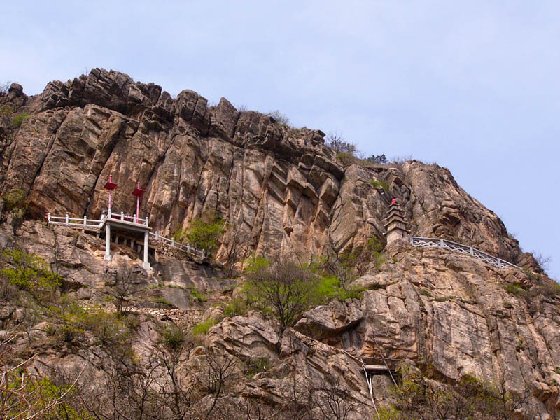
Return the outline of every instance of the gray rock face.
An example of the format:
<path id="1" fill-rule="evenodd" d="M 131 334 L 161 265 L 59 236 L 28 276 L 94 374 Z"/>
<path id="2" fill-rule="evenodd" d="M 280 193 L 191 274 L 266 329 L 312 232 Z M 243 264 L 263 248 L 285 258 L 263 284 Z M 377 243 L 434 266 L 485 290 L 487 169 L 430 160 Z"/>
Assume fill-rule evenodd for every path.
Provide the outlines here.
<path id="1" fill-rule="evenodd" d="M 332 346 L 359 356 L 386 362 L 391 368 L 408 359 L 419 365 L 429 364 L 446 377 L 455 380 L 466 374 L 485 380 L 527 399 L 530 407 L 529 413 L 554 413 L 558 406 L 560 376 L 557 367 L 560 363 L 558 348 L 560 344 L 560 298 L 544 293 L 525 300 L 506 292 L 506 284 L 532 284 L 520 270 L 497 270 L 467 256 L 445 251 L 402 248 L 387 250 L 392 262 L 385 265 L 379 273 L 367 275 L 355 281 L 357 285 L 367 288 L 362 299 L 345 303 L 335 302 L 311 310 L 296 324 L 295 329 Z"/>
<path id="2" fill-rule="evenodd" d="M 201 215 L 218 214 L 227 222 L 217 255 L 218 262 L 240 263 L 251 254 L 295 256 L 302 261 L 323 253 L 353 251 L 364 256 L 369 238 L 382 236 L 391 194 L 398 198 L 414 235 L 446 238 L 475 247 L 538 272 L 539 266 L 531 255 L 522 253 L 498 217 L 464 192 L 446 169 L 413 161 L 397 165 L 370 165 L 363 162 L 344 167 L 331 149 L 325 147 L 322 131 L 290 128 L 256 112 L 239 111 L 223 97 L 215 107 L 194 91 L 184 90 L 174 99 L 157 85 L 138 83 L 122 73 L 94 69 L 90 74 L 67 82 L 51 81 L 42 94 L 28 99 L 19 85 L 0 96 L 0 103 L 31 115 L 18 128 L 0 120 L 0 194 L 22 188 L 29 204 L 27 218 L 15 236 L 7 223 L 0 225 L 0 245 L 14 243 L 43 257 L 78 289 L 78 298 L 93 301 L 106 280 L 102 239 L 62 228 L 50 229 L 38 220 L 46 212 L 98 217 L 107 204 L 103 185 L 111 173 L 118 186 L 114 198 L 114 210 L 131 213 L 135 210 L 131 193 L 137 180 L 147 190 L 141 212 L 149 215 L 152 227 L 169 236 Z M 499 385 L 526 398 L 526 413 L 554 415 L 560 407 L 559 389 L 560 343 L 560 304 L 555 294 L 522 298 L 506 292 L 507 285 L 523 285 L 530 292 L 535 281 L 520 270 L 497 270 L 467 256 L 440 250 L 418 250 L 401 243 L 386 249 L 386 262 L 380 267 L 370 266 L 354 284 L 365 289 L 362 299 L 331 303 L 310 310 L 280 338 L 275 323 L 255 313 L 225 319 L 210 329 L 206 345 L 234 358 L 241 365 L 255 359 L 272 360 L 274 367 L 238 383 L 228 397 L 235 403 L 257 400 L 273 405 L 294 397 L 312 398 L 311 391 L 328 384 L 347 391 L 354 419 L 371 417 L 372 409 L 359 358 L 385 359 L 392 369 L 403 362 L 432 366 L 445 380 L 454 381 L 466 373 Z M 157 270 L 166 287 L 162 297 L 181 309 L 171 313 L 157 312 L 157 317 L 187 322 L 190 288 L 219 292 L 221 287 L 212 269 L 196 267 L 171 255 L 163 258 Z M 143 323 L 135 347 L 141 357 L 159 339 L 155 325 Z M 77 368 L 76 357 L 47 353 L 48 364 Z M 184 377 L 188 379 L 200 349 L 185 356 Z M 7 304 L 0 311 L 1 323 L 13 318 L 17 308 Z M 375 381 L 382 401 L 391 382 L 382 376 Z M 207 310 L 208 317 L 221 313 L 226 296 L 220 296 L 218 307 Z M 201 307 L 188 316 L 200 321 Z M 122 261 L 134 264 L 123 250 Z M 386 182 L 389 191 L 374 187 Z"/>
<path id="3" fill-rule="evenodd" d="M 137 180 L 148 190 L 141 212 L 150 214 L 154 228 L 168 235 L 203 214 L 217 213 L 226 220 L 228 228 L 218 253 L 218 259 L 224 260 L 233 256 L 238 262 L 254 252 L 290 254 L 308 257 L 332 248 L 336 251 L 360 249 L 373 234 L 382 235 L 389 194 L 395 195 L 403 202 L 414 234 L 454 239 L 516 262 L 522 257 L 517 242 L 509 238 L 503 224 L 496 216 L 470 197 L 457 185 L 448 171 L 439 167 L 412 162 L 401 165 L 352 165 L 344 170 L 332 150 L 324 146 L 323 133 L 317 130 L 288 128 L 270 117 L 254 112 L 239 112 L 223 97 L 217 106 L 208 106 L 207 100 L 193 91 L 184 90 L 174 100 L 157 85 L 135 82 L 125 74 L 95 68 L 90 74 L 64 83 L 57 81 L 49 83 L 42 94 L 26 101 L 31 117 L 9 137 L 1 161 L 0 192 L 22 187 L 29 195 L 30 214 L 38 217 L 45 212 L 98 216 L 107 203 L 103 186 L 110 173 L 118 186 L 114 200 L 117 211 L 133 212 L 134 204 L 130 194 Z M 376 189 L 369 183 L 373 179 L 385 180 L 391 193 Z"/>

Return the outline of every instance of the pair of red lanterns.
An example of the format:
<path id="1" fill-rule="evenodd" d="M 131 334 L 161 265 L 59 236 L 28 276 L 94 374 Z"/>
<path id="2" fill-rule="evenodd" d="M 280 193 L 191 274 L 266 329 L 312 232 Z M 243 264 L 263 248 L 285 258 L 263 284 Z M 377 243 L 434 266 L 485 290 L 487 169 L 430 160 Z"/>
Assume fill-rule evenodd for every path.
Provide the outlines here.
<path id="1" fill-rule="evenodd" d="M 136 186 L 132 194 L 132 195 L 136 197 L 136 210 L 134 222 L 137 223 L 139 217 L 140 207 L 140 202 L 144 194 L 144 190 L 140 186 L 139 182 L 137 180 Z M 112 194 L 113 190 L 117 189 L 118 185 L 112 181 L 112 175 L 109 175 L 109 178 L 107 182 L 104 187 L 109 192 L 108 207 L 108 217 L 111 217 L 112 199 Z"/>

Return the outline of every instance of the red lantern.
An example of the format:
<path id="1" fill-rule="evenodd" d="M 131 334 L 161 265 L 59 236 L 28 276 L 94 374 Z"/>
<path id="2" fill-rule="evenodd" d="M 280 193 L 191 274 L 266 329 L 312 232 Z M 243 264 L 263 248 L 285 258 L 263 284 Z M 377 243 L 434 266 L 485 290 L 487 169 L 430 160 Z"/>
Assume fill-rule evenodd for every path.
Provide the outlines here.
<path id="1" fill-rule="evenodd" d="M 104 187 L 105 189 L 110 191 L 115 190 L 118 186 L 117 184 L 112 181 L 112 175 L 109 175 L 109 179 L 107 183 L 106 183 Z"/>
<path id="2" fill-rule="evenodd" d="M 112 181 L 112 175 L 109 175 L 109 179 L 107 183 L 105 184 L 104 188 L 109 191 L 108 206 L 108 215 L 109 219 L 111 217 L 112 199 L 112 193 L 118 186 L 117 184 Z"/>
<path id="3" fill-rule="evenodd" d="M 132 194 L 136 197 L 136 209 L 135 220 L 134 218 L 135 223 L 138 223 L 139 214 L 140 206 L 140 202 L 143 196 L 144 192 L 144 191 L 140 186 L 139 182 L 137 182 L 134 190 Z"/>

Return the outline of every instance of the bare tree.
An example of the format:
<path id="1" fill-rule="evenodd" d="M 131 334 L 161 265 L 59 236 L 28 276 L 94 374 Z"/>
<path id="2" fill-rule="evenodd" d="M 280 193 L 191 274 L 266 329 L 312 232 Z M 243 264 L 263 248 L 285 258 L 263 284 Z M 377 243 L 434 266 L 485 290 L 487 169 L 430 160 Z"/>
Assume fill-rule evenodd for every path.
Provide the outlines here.
<path id="1" fill-rule="evenodd" d="M 314 406 L 318 407 L 323 419 L 328 420 L 347 420 L 353 414 L 357 414 L 356 410 L 358 405 L 351 397 L 348 391 L 340 382 L 338 378 L 331 378 L 330 382 L 328 379 L 323 385 L 313 387 L 312 391 Z"/>
<path id="2" fill-rule="evenodd" d="M 220 399 L 224 394 L 227 388 L 229 381 L 234 377 L 236 372 L 235 367 L 235 359 L 227 354 L 223 354 L 214 349 L 208 349 L 205 354 L 204 358 L 205 366 L 203 371 L 199 377 L 203 389 L 212 396 L 212 401 L 209 407 L 204 414 L 204 418 L 208 419 L 212 417 L 215 410 Z"/>
<path id="3" fill-rule="evenodd" d="M 248 274 L 248 292 L 255 305 L 265 311 L 271 311 L 279 322 L 281 334 L 288 327 L 294 324 L 309 307 L 313 301 L 313 294 L 316 277 L 312 272 L 290 261 L 279 261 L 267 266 L 261 267 L 254 272 Z"/>
<path id="4" fill-rule="evenodd" d="M 330 148 L 337 153 L 345 153 L 349 154 L 353 156 L 357 153 L 357 148 L 355 144 L 350 142 L 345 141 L 345 140 L 340 134 L 336 133 L 329 133 L 325 139 L 325 144 Z"/>
<path id="5" fill-rule="evenodd" d="M 110 293 L 115 300 L 115 306 L 118 313 L 122 313 L 125 303 L 127 303 L 129 298 L 132 294 L 136 286 L 138 273 L 128 264 L 121 264 L 114 273 L 108 275 L 112 277 L 112 282 L 108 284 L 112 287 Z"/>
<path id="6" fill-rule="evenodd" d="M 301 378 L 296 377 L 298 372 L 295 360 L 292 364 L 289 377 L 290 384 L 287 395 L 284 395 L 284 399 L 283 403 L 277 412 L 278 418 L 297 420 L 302 420 L 312 418 L 313 402 L 310 386 L 309 388 L 306 384 L 302 383 Z"/>
<path id="7" fill-rule="evenodd" d="M 278 110 L 277 110 L 267 113 L 266 115 L 272 118 L 277 122 L 288 127 L 290 124 L 289 118 Z"/>

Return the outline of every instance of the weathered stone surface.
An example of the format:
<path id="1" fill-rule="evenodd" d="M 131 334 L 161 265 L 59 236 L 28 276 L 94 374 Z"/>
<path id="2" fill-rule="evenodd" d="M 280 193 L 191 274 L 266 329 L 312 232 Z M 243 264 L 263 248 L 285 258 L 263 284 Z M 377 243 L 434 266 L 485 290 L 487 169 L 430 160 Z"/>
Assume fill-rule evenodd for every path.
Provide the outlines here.
<path id="1" fill-rule="evenodd" d="M 482 379 L 522 396 L 529 391 L 529 413 L 542 413 L 554 405 L 560 391 L 557 367 L 560 363 L 559 347 L 560 343 L 560 301 L 558 297 L 537 295 L 526 301 L 507 292 L 505 286 L 513 283 L 532 284 L 520 270 L 498 270 L 468 256 L 441 250 L 404 248 L 387 250 L 392 259 L 376 274 L 369 274 L 357 280 L 354 284 L 375 289 L 365 291 L 362 301 L 354 300 L 344 304 L 335 302 L 308 311 L 295 328 L 317 339 L 353 354 L 375 359 L 394 367 L 407 360 L 420 364 L 429 364 L 446 377 L 455 380 L 466 374 Z"/>
<path id="2" fill-rule="evenodd" d="M 210 333 L 209 342 L 212 346 L 221 347 L 229 354 L 233 354 L 238 358 L 245 360 L 262 357 L 276 359 L 276 350 L 279 344 L 280 338 L 276 330 L 277 328 L 275 324 L 262 318 L 259 314 L 253 313 L 246 317 L 235 317 L 225 320 L 211 329 Z"/>
<path id="3" fill-rule="evenodd" d="M 311 337 L 322 340 L 334 337 L 338 338 L 344 335 L 345 332 L 355 329 L 364 318 L 364 314 L 360 306 L 356 305 L 356 302 L 341 302 L 336 300 L 324 306 L 320 306 L 307 312 L 303 318 L 296 324 L 294 328 Z"/>
<path id="4" fill-rule="evenodd" d="M 291 329 L 286 330 L 281 338 L 275 333 L 276 325 L 254 314 L 247 317 L 236 317 L 225 320 L 210 331 L 210 346 L 224 350 L 230 355 L 243 361 L 249 361 L 262 357 L 274 364 L 274 368 L 259 374 L 242 389 L 241 394 L 245 398 L 262 401 L 270 405 L 279 405 L 284 404 L 296 398 L 302 402 L 318 397 L 314 390 L 329 388 L 329 383 L 339 391 L 349 392 L 345 403 L 350 407 L 348 419 L 361 419 L 369 416 L 373 410 L 365 387 L 361 365 L 357 359 L 346 353 Z M 319 411 L 316 418 L 323 418 Z"/>
<path id="5" fill-rule="evenodd" d="M 383 219 L 387 210 L 389 194 L 397 196 L 404 206 L 414 235 L 450 237 L 517 263 L 521 255 L 516 241 L 509 239 L 501 221 L 464 192 L 444 168 L 412 162 L 397 166 L 351 166 L 343 171 L 333 151 L 324 146 L 322 133 L 316 130 L 287 128 L 270 117 L 254 112 L 239 112 L 224 98 L 217 106 L 209 107 L 206 99 L 192 91 L 184 90 L 174 100 L 157 85 L 134 82 L 128 75 L 94 68 L 90 74 L 67 82 L 51 82 L 40 96 L 30 99 L 31 118 L 16 132 L 2 161 L 4 177 L 0 177 L 0 192 L 20 187 L 29 193 L 31 214 L 38 216 L 44 212 L 98 216 L 107 203 L 103 186 L 110 173 L 119 187 L 115 195 L 115 209 L 133 213 L 134 205 L 129 194 L 137 180 L 148 190 L 142 212 L 151 214 L 154 228 L 165 233 L 187 226 L 192 219 L 206 213 L 217 213 L 228 221 L 228 229 L 217 257 L 223 260 L 234 254 L 239 262 L 252 252 L 314 255 L 332 247 L 337 251 L 362 247 L 372 234 L 384 234 Z M 370 185 L 370 179 L 386 180 L 391 191 L 387 193 Z"/>
<path id="6" fill-rule="evenodd" d="M 236 385 L 227 398 L 238 403 L 254 399 L 274 404 L 328 382 L 349 390 L 357 409 L 355 418 L 371 418 L 372 409 L 359 358 L 373 358 L 394 368 L 402 362 L 433 367 L 447 382 L 468 374 L 499 385 L 525 398 L 525 415 L 554 415 L 559 406 L 560 312 L 557 294 L 533 294 L 542 272 L 532 255 L 523 253 L 497 216 L 463 191 L 446 169 L 413 161 L 397 165 L 367 165 L 360 162 L 343 168 L 332 150 L 324 146 L 322 131 L 290 128 L 258 112 L 239 111 L 223 97 L 215 107 L 194 91 L 184 90 L 174 99 L 157 85 L 138 83 L 123 73 L 94 69 L 90 74 L 67 82 L 51 82 L 39 96 L 28 98 L 19 85 L 0 95 L 0 105 L 8 105 L 16 112 L 31 113 L 19 128 L 0 121 L 0 194 L 20 188 L 28 195 L 27 220 L 20 226 L 0 208 L 0 247 L 16 245 L 41 256 L 67 280 L 78 299 L 93 305 L 101 301 L 101 293 L 118 264 L 137 266 L 136 254 L 122 246 L 111 264 L 103 260 L 104 241 L 94 236 L 62 227 L 48 228 L 41 220 L 45 211 L 62 215 L 98 217 L 107 205 L 103 185 L 111 173 L 118 186 L 114 198 L 114 211 L 134 212 L 131 192 L 137 180 L 147 189 L 141 213 L 150 215 L 150 226 L 168 236 L 202 215 L 219 214 L 227 223 L 217 254 L 218 263 L 240 263 L 253 254 L 292 256 L 304 261 L 315 255 L 353 251 L 365 257 L 371 236 L 382 237 L 391 196 L 398 197 L 413 235 L 448 238 L 511 261 L 537 273 L 530 276 L 518 269 L 497 270 L 471 257 L 439 249 L 416 249 L 401 241 L 385 249 L 385 264 L 370 264 L 354 285 L 365 289 L 362 299 L 332 303 L 312 309 L 280 338 L 276 323 L 255 313 L 224 319 L 211 329 L 205 344 L 235 358 L 240 365 L 261 357 L 271 361 L 274 367 Z M 196 266 L 172 254 L 160 258 L 153 276 L 142 277 L 144 284 L 161 286 L 160 297 L 180 309 L 158 309 L 141 300 L 130 302 L 130 311 L 187 326 L 206 318 L 220 318 L 233 285 L 213 268 Z M 133 347 L 145 362 L 159 337 L 156 325 L 144 319 Z M 40 348 L 40 361 L 75 373 L 80 363 L 76 355 L 58 354 L 51 348 Z M 101 387 L 107 379 L 95 366 L 104 355 L 94 350 L 80 355 L 92 365 L 87 377 Z M 189 296 L 192 288 L 216 294 L 212 309 L 195 306 Z M 187 380 L 205 349 L 198 348 L 185 357 L 182 373 Z M 4 325 L 20 316 L 12 305 L 3 305 L 0 317 Z M 388 378 L 375 378 L 380 400 L 386 398 L 390 384 Z M 510 291 L 525 289 L 519 297 Z M 34 337 L 40 341 L 43 328 Z"/>

